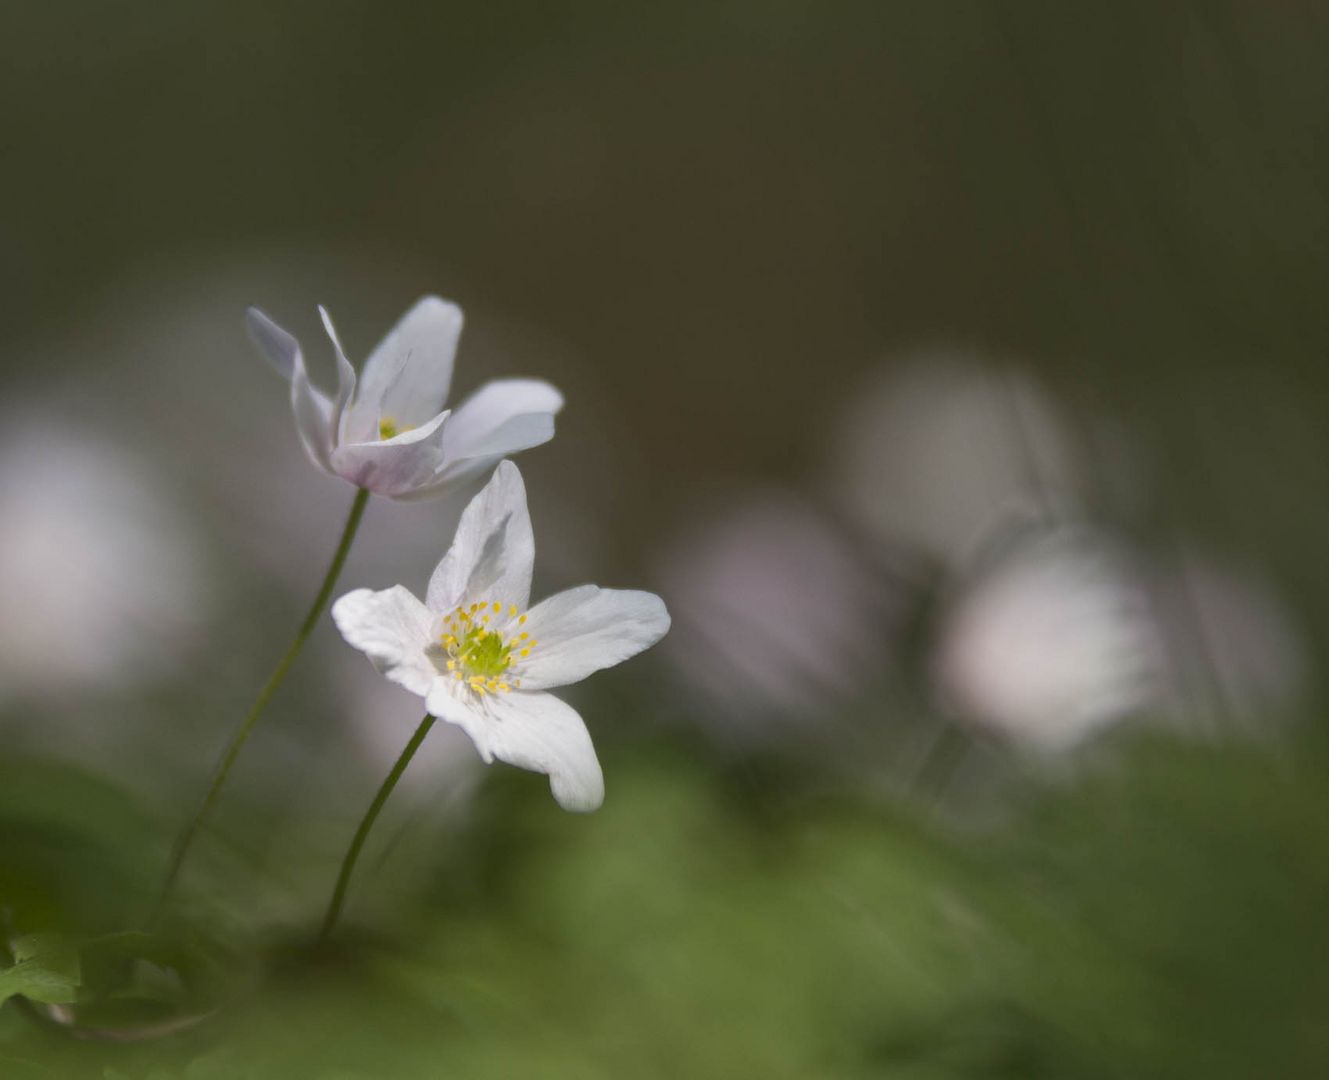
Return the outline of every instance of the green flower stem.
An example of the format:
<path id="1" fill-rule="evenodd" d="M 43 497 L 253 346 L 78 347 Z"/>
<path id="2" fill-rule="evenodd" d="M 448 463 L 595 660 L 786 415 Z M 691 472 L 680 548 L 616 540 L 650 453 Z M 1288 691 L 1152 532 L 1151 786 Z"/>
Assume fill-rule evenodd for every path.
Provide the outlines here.
<path id="1" fill-rule="evenodd" d="M 361 521 L 369 495 L 368 489 L 360 489 L 355 497 L 339 542 L 319 590 L 295 636 L 229 741 L 215 768 L 209 788 L 195 812 L 178 837 L 172 850 L 157 901 L 150 922 L 156 922 L 168 901 L 192 841 L 217 800 L 238 755 L 270 698 L 283 680 L 323 612 L 342 569 Z"/>
<path id="2" fill-rule="evenodd" d="M 435 721 L 434 715 L 426 714 L 380 788 L 360 824 L 349 848 L 343 859 L 340 871 L 316 944 L 322 944 L 329 937 L 340 915 L 352 872 L 366 839 L 383 807 Z"/>

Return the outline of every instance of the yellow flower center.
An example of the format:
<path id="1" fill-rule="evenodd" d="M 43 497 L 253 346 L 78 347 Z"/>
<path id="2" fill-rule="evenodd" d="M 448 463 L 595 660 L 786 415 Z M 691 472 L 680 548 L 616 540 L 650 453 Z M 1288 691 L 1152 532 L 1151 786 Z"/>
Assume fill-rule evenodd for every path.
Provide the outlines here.
<path id="1" fill-rule="evenodd" d="M 378 434 L 381 441 L 387 440 L 413 429 L 415 425 L 398 425 L 393 417 L 386 415 L 381 415 L 378 422 Z"/>
<path id="2" fill-rule="evenodd" d="M 498 601 L 478 601 L 466 608 L 458 607 L 443 618 L 439 634 L 439 642 L 446 659 L 447 670 L 455 680 L 463 682 L 478 694 L 509 692 L 520 685 L 520 679 L 511 677 L 512 666 L 528 656 L 537 642 L 523 629 L 528 617 L 511 604 L 505 609 Z"/>

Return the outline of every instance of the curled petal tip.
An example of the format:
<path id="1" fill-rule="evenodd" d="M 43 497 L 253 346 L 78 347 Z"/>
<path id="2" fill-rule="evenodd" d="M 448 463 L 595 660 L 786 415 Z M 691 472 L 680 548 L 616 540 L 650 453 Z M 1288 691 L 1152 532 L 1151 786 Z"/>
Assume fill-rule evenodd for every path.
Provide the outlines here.
<path id="1" fill-rule="evenodd" d="M 273 367 L 285 378 L 291 380 L 300 361 L 300 348 L 297 340 L 256 306 L 246 308 L 246 329 L 251 339 Z"/>

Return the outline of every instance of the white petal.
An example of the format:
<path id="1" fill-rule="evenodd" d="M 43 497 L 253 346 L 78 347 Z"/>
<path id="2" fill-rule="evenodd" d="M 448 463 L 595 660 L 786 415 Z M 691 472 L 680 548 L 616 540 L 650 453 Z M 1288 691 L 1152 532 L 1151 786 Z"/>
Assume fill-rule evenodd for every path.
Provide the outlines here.
<path id="1" fill-rule="evenodd" d="M 289 381 L 293 377 L 297 364 L 302 366 L 300 346 L 296 338 L 277 324 L 258 308 L 250 306 L 246 312 L 246 325 L 250 338 L 281 376 Z"/>
<path id="2" fill-rule="evenodd" d="M 382 591 L 359 589 L 342 596 L 333 605 L 331 613 L 335 623 L 347 642 L 367 655 L 376 668 L 391 681 L 420 696 L 426 696 L 439 673 L 426 651 L 432 640 L 433 615 L 423 603 L 401 585 Z"/>
<path id="3" fill-rule="evenodd" d="M 309 382 L 300 346 L 296 338 L 278 325 L 257 307 L 250 307 L 246 313 L 246 324 L 251 339 L 279 373 L 291 382 L 291 402 L 297 430 L 304 446 L 314 462 L 326 471 L 332 471 L 330 456 L 332 448 L 333 404 Z"/>
<path id="4" fill-rule="evenodd" d="M 414 490 L 405 499 L 416 500 L 438 497 L 449 490 L 472 481 L 492 468 L 501 460 L 521 450 L 549 441 L 553 434 L 553 422 L 550 416 L 516 418 L 508 432 L 513 435 L 509 451 L 455 459 L 448 454 L 445 446 L 443 463 L 432 479 Z M 517 428 L 526 429 L 522 431 L 511 430 Z"/>
<path id="5" fill-rule="evenodd" d="M 528 379 L 508 379 L 488 382 L 454 410 L 454 421 L 444 445 L 449 459 L 501 456 L 537 445 L 553 437 L 553 417 L 563 406 L 563 396 L 553 387 L 544 381 Z"/>
<path id="6" fill-rule="evenodd" d="M 436 717 L 464 728 L 487 763 L 496 758 L 516 766 L 548 775 L 553 796 L 564 809 L 575 812 L 589 812 L 601 806 L 604 794 L 603 775 L 586 726 L 576 711 L 553 695 L 538 693 L 501 693 L 465 702 L 450 692 L 446 680 L 440 679 L 427 699 L 427 707 Z"/>
<path id="7" fill-rule="evenodd" d="M 444 441 L 443 463 L 433 478 L 427 483 L 417 488 L 406 497 L 413 500 L 437 497 L 448 490 L 470 481 L 494 467 L 499 461 L 517 452 L 548 442 L 554 435 L 553 415 L 546 414 L 531 414 L 512 418 L 491 441 L 491 445 L 507 448 L 497 452 L 483 452 L 472 456 L 457 458 L 449 451 L 446 437 Z"/>
<path id="8" fill-rule="evenodd" d="M 456 680 L 440 675 L 434 680 L 426 698 L 426 709 L 435 717 L 462 729 L 475 745 L 483 761 L 487 764 L 492 764 L 494 756 L 490 749 L 487 729 L 492 721 L 480 704 L 481 699 L 465 690 L 454 692 Z"/>
<path id="9" fill-rule="evenodd" d="M 339 475 L 356 485 L 388 497 L 401 497 L 432 481 L 437 474 L 442 458 L 442 442 L 449 413 L 444 411 L 422 426 L 402 433 L 388 440 L 348 443 L 338 446 L 331 455 L 332 468 Z"/>
<path id="10" fill-rule="evenodd" d="M 534 543 L 523 480 L 516 466 L 505 460 L 463 513 L 451 547 L 431 576 L 426 596 L 428 607 L 437 612 L 484 599 L 524 609 L 528 605 L 534 557 Z"/>
<path id="11" fill-rule="evenodd" d="M 670 627 L 670 618 L 661 597 L 642 591 L 602 589 L 591 584 L 567 590 L 541 602 L 530 611 L 524 628 L 536 642 L 529 657 L 520 661 L 519 675 L 523 689 L 540 689 L 571 684 L 598 670 L 611 667 L 643 651 L 661 639 Z"/>
<path id="12" fill-rule="evenodd" d="M 295 369 L 291 382 L 291 402 L 297 430 L 307 451 L 314 462 L 326 471 L 333 471 L 331 456 L 333 446 L 332 429 L 332 403 L 309 382 L 300 357 L 297 352 Z"/>
<path id="13" fill-rule="evenodd" d="M 360 441 L 373 437 L 373 431 L 347 438 L 345 421 L 349 418 L 350 412 L 349 407 L 352 401 L 356 385 L 356 376 L 354 368 L 347 358 L 329 314 L 323 306 L 319 305 L 318 310 L 326 332 L 333 346 L 336 359 L 338 379 L 338 393 L 332 412 L 330 423 L 334 438 L 334 443 L 342 441 Z"/>
<path id="14" fill-rule="evenodd" d="M 488 470 L 505 457 L 550 441 L 555 433 L 554 416 L 563 403 L 562 395 L 550 385 L 537 380 L 504 380 L 489 383 L 455 410 L 443 443 L 444 463 L 431 482 L 415 489 L 408 498 L 417 499 L 433 497 Z M 542 411 L 513 411 L 527 408 Z"/>
<path id="15" fill-rule="evenodd" d="M 380 416 L 389 417 L 399 427 L 419 425 L 438 411 L 446 400 L 451 381 L 455 353 L 463 322 L 462 312 L 456 305 L 433 296 L 425 296 L 411 308 L 371 354 L 364 367 L 361 383 L 361 399 L 356 408 L 358 424 L 361 414 L 372 413 L 375 426 Z"/>

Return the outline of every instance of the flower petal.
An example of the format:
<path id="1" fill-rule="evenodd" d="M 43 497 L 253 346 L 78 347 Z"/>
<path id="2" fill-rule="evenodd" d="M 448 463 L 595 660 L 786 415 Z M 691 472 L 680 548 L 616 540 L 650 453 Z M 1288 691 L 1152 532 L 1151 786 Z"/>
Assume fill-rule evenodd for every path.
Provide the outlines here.
<path id="1" fill-rule="evenodd" d="M 430 645 L 434 616 L 422 602 L 401 585 L 381 591 L 358 589 L 339 598 L 332 607 L 331 613 L 335 623 L 347 642 L 367 655 L 378 671 L 391 681 L 420 696 L 425 697 L 440 674 L 425 650 Z"/>
<path id="2" fill-rule="evenodd" d="M 342 444 L 333 451 L 330 459 L 335 472 L 352 483 L 381 495 L 395 498 L 410 494 L 423 485 L 430 483 L 437 474 L 442 458 L 441 445 L 449 413 L 445 410 L 423 425 L 386 440 Z"/>
<path id="3" fill-rule="evenodd" d="M 353 399 L 356 386 L 356 374 L 345 353 L 329 314 L 323 306 L 319 305 L 318 310 L 326 332 L 333 346 L 337 366 L 338 382 L 338 394 L 332 410 L 331 425 L 335 443 L 343 441 L 361 441 L 374 437 L 372 432 L 354 435 L 348 439 L 346 430 L 350 412 L 349 407 Z"/>
<path id="4" fill-rule="evenodd" d="M 309 455 L 318 466 L 331 473 L 332 429 L 333 405 L 308 379 L 300 346 L 296 338 L 277 324 L 258 308 L 250 307 L 246 313 L 246 324 L 251 339 L 279 373 L 290 381 L 292 409 L 298 433 Z"/>
<path id="5" fill-rule="evenodd" d="M 562 407 L 563 396 L 549 384 L 536 380 L 502 380 L 487 384 L 455 409 L 443 444 L 444 462 L 431 482 L 416 489 L 407 497 L 416 499 L 432 497 L 491 468 L 503 458 L 549 441 L 555 433 L 554 414 Z M 538 411 L 522 412 L 523 407 Z"/>
<path id="6" fill-rule="evenodd" d="M 562 407 L 564 399 L 560 392 L 547 382 L 530 379 L 507 379 L 488 382 L 455 408 L 453 425 L 444 444 L 449 460 L 485 456 L 501 456 L 537 445 L 553 436 L 553 417 Z"/>
<path id="7" fill-rule="evenodd" d="M 297 430 L 308 454 L 325 471 L 332 472 L 331 454 L 333 446 L 332 437 L 332 403 L 310 383 L 297 353 L 297 364 L 291 382 L 291 402 Z"/>
<path id="8" fill-rule="evenodd" d="M 645 591 L 602 589 L 591 584 L 561 592 L 530 609 L 525 629 L 536 642 L 529 657 L 520 661 L 519 673 L 523 689 L 537 690 L 576 682 L 597 670 L 611 667 L 637 654 L 659 641 L 669 629 L 670 618 L 661 597 Z"/>
<path id="9" fill-rule="evenodd" d="M 296 338 L 277 324 L 259 308 L 252 306 L 246 310 L 246 328 L 251 339 L 278 373 L 288 381 L 292 379 L 297 365 L 303 366 L 300 347 Z"/>
<path id="10" fill-rule="evenodd" d="M 523 480 L 516 466 L 506 460 L 500 463 L 490 480 L 464 510 L 451 547 L 432 574 L 426 596 L 427 605 L 436 613 L 483 599 L 524 608 L 528 605 L 534 557 L 534 543 Z"/>
<path id="11" fill-rule="evenodd" d="M 460 307 L 434 296 L 426 296 L 417 302 L 387 335 L 367 360 L 362 374 L 361 398 L 356 407 L 356 424 L 361 423 L 364 415 L 372 414 L 372 423 L 376 426 L 380 417 L 389 417 L 398 428 L 421 424 L 441 408 L 450 388 L 455 352 L 464 321 Z"/>
<path id="12" fill-rule="evenodd" d="M 473 701 L 464 701 L 449 690 L 446 680 L 440 679 L 427 699 L 427 708 L 437 717 L 462 727 L 474 742 L 482 758 L 488 763 L 497 758 L 515 766 L 548 775 L 553 796 L 562 808 L 575 812 L 589 812 L 601 806 L 604 794 L 603 775 L 590 736 L 578 712 L 551 694 L 521 692 L 491 695 Z"/>

